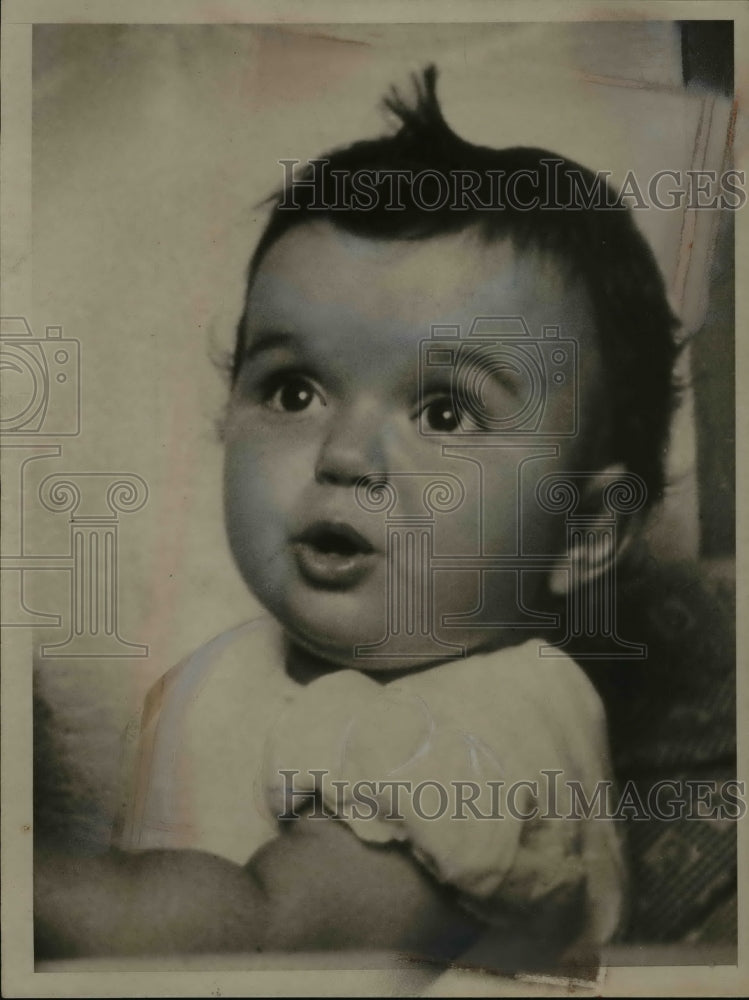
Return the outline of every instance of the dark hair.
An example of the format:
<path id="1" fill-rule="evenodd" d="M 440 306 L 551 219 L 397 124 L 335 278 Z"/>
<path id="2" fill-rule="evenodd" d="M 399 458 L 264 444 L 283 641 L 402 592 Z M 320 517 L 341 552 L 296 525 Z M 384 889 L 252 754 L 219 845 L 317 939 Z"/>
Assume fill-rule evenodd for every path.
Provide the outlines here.
<path id="1" fill-rule="evenodd" d="M 287 231 L 314 220 L 325 220 L 346 231 L 371 239 L 420 240 L 475 227 L 488 244 L 509 237 L 519 247 L 553 252 L 572 276 L 582 281 L 592 303 L 608 383 L 602 395 L 609 401 L 610 425 L 604 460 L 622 463 L 645 480 L 650 504 L 664 489 L 663 461 L 675 395 L 673 368 L 678 350 L 674 336 L 678 323 L 669 306 L 658 264 L 628 210 L 603 176 L 546 150 L 522 147 L 494 149 L 465 142 L 445 122 L 436 95 L 436 69 L 430 65 L 415 82 L 416 97 L 410 105 L 394 89 L 383 103 L 402 123 L 395 134 L 334 150 L 308 165 L 295 180 L 292 196 L 288 186 L 268 198 L 273 210 L 252 257 L 248 277 L 248 294 L 260 263 L 269 248 Z M 447 177 L 456 172 L 476 175 L 470 198 L 464 198 L 459 208 L 448 204 L 425 210 L 425 183 L 437 173 Z M 545 177 L 544 199 L 528 209 L 506 201 L 497 206 L 497 179 L 518 175 Z M 373 172 L 374 203 L 364 207 L 353 198 L 340 205 L 340 180 L 363 171 Z M 413 181 L 400 184 L 401 210 L 388 209 L 393 172 L 401 170 L 413 178 L 427 170 L 420 182 L 420 196 L 415 196 Z M 245 351 L 246 298 L 238 329 L 232 373 L 235 380 Z M 580 206 L 579 199 L 584 188 L 588 203 Z"/>

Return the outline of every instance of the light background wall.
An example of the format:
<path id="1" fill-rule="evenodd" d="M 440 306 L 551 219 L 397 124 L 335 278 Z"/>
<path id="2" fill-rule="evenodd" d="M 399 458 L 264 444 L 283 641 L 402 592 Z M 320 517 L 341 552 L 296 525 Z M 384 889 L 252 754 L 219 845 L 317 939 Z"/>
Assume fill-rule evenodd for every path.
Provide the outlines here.
<path id="1" fill-rule="evenodd" d="M 65 442 L 62 458 L 38 461 L 28 472 L 24 514 L 27 538 L 38 553 L 64 551 L 69 541 L 66 516 L 40 512 L 34 491 L 45 474 L 64 471 L 133 472 L 147 483 L 150 497 L 142 511 L 121 517 L 119 613 L 122 637 L 149 646 L 147 658 L 40 660 L 39 684 L 55 716 L 55 737 L 85 799 L 82 836 L 104 843 L 117 800 L 122 730 L 156 676 L 208 638 L 251 616 L 257 608 L 234 568 L 222 533 L 220 480 L 221 456 L 216 430 L 227 388 L 213 358 L 229 351 L 241 302 L 246 263 L 265 216 L 256 204 L 281 183 L 280 158 L 305 158 L 385 129 L 378 101 L 393 83 L 407 88 L 409 73 L 434 60 L 441 71 L 439 90 L 446 119 L 465 139 L 489 145 L 535 145 L 549 148 L 622 181 L 628 169 L 646 180 L 658 170 L 723 165 L 729 112 L 727 102 L 682 87 L 680 41 L 676 23 L 640 22 L 552 24 L 229 26 L 45 25 L 34 29 L 33 198 L 33 326 L 38 337 L 52 324 L 81 344 L 81 435 Z M 701 328 L 715 214 L 651 211 L 638 212 L 638 221 L 654 247 L 687 333 Z M 674 492 L 652 530 L 655 550 L 693 555 L 699 547 L 690 400 L 679 419 L 670 458 Z M 27 574 L 26 599 L 31 607 L 67 615 L 68 581 L 64 573 Z M 38 643 L 60 641 L 60 628 L 37 631 Z"/>

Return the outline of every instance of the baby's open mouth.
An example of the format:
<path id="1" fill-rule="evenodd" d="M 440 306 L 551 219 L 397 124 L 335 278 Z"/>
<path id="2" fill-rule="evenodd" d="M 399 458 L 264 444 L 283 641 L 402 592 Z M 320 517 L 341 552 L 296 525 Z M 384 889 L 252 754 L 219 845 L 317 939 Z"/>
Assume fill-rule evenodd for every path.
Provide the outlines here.
<path id="1" fill-rule="evenodd" d="M 299 536 L 299 540 L 312 546 L 322 552 L 346 556 L 373 551 L 373 547 L 362 535 L 349 525 L 342 523 L 319 522 L 307 529 Z"/>
<path id="2" fill-rule="evenodd" d="M 346 588 L 359 581 L 369 570 L 374 549 L 370 542 L 352 526 L 344 522 L 318 521 L 309 526 L 293 540 L 293 548 L 298 566 L 303 576 L 311 583 L 328 588 Z"/>

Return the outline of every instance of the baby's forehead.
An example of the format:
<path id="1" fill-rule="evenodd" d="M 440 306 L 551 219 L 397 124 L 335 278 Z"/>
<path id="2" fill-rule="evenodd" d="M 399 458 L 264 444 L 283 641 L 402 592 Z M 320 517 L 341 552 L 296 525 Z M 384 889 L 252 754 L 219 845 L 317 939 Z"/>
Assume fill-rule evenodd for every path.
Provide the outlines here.
<path id="1" fill-rule="evenodd" d="M 249 336 L 253 327 L 280 326 L 298 335 L 313 334 L 318 327 L 346 326 L 350 336 L 385 342 L 393 329 L 413 330 L 420 336 L 428 336 L 435 325 L 457 326 L 465 334 L 477 317 L 523 317 L 533 336 L 542 336 L 542 326 L 558 325 L 565 335 L 588 339 L 593 335 L 593 311 L 582 282 L 573 279 L 558 256 L 531 246 L 517 247 L 512 240 L 485 241 L 475 227 L 459 232 L 422 239 L 383 240 L 352 233 L 325 220 L 296 225 L 270 247 L 258 268 L 248 301 Z"/>

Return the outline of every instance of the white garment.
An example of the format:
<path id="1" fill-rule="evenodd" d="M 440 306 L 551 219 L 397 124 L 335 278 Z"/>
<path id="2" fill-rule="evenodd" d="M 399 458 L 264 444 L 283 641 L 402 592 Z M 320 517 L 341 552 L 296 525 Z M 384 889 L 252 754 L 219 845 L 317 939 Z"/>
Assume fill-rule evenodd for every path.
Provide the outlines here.
<path id="1" fill-rule="evenodd" d="M 618 837 L 610 820 L 543 818 L 544 813 L 569 814 L 569 781 L 579 781 L 589 801 L 597 783 L 610 777 L 603 705 L 583 672 L 568 656 L 541 657 L 539 641 L 455 660 L 381 684 L 355 670 L 336 670 L 302 686 L 284 671 L 282 630 L 272 618 L 263 617 L 217 637 L 167 673 L 149 694 L 143 716 L 135 790 L 128 807 L 119 846 L 126 849 L 191 848 L 212 852 L 241 864 L 277 833 L 277 816 L 301 800 L 287 791 L 319 790 L 328 809 L 338 812 L 362 839 L 375 842 L 402 840 L 438 879 L 455 887 L 464 903 L 489 922 L 505 905 L 535 901 L 554 891 L 586 883 L 588 939 L 609 941 L 622 913 L 623 876 Z M 420 794 L 399 793 L 395 812 L 392 787 L 381 783 L 396 780 L 422 786 Z M 360 809 L 353 788 L 365 781 L 370 805 Z M 515 785 L 515 819 L 504 795 Z M 544 793 L 551 781 L 556 787 L 556 809 Z M 538 815 L 529 821 L 517 817 L 536 807 Z M 474 789 L 473 808 L 464 805 Z"/>

